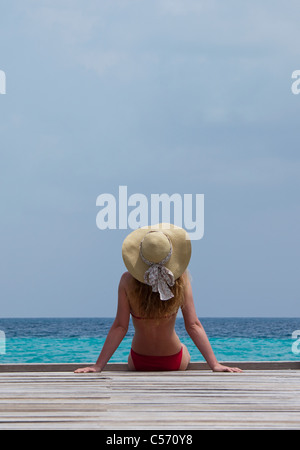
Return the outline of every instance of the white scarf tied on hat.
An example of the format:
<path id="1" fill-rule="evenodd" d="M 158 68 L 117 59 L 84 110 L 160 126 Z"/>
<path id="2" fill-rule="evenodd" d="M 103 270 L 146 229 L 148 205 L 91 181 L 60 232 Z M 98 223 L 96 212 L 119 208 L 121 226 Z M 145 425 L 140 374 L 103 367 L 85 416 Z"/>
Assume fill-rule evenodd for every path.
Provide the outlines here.
<path id="1" fill-rule="evenodd" d="M 169 287 L 175 285 L 175 280 L 172 271 L 167 268 L 164 264 L 166 264 L 170 258 L 172 253 L 172 246 L 170 241 L 170 250 L 168 254 L 161 262 L 155 263 L 149 261 L 143 256 L 142 251 L 142 241 L 140 247 L 140 254 L 141 258 L 146 264 L 150 266 L 148 270 L 144 273 L 144 279 L 145 283 L 151 286 L 153 292 L 159 292 L 160 298 L 162 301 L 166 301 L 170 299 L 174 296 L 172 292 Z"/>

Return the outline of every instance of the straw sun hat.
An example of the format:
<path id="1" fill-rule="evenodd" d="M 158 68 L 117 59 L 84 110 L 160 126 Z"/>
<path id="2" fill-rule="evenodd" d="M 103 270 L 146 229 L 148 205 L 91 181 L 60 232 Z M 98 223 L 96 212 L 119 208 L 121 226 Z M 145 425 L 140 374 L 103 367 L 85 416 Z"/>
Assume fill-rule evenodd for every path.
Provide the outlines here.
<path id="1" fill-rule="evenodd" d="M 126 237 L 123 243 L 122 250 L 122 254 L 125 265 L 130 274 L 136 279 L 141 282 L 152 286 L 153 292 L 159 292 L 161 300 L 169 300 L 173 295 L 169 287 L 173 286 L 175 282 L 185 271 L 189 263 L 191 255 L 191 242 L 187 232 L 183 229 L 172 224 L 162 223 L 156 225 L 143 227 L 135 230 Z"/>

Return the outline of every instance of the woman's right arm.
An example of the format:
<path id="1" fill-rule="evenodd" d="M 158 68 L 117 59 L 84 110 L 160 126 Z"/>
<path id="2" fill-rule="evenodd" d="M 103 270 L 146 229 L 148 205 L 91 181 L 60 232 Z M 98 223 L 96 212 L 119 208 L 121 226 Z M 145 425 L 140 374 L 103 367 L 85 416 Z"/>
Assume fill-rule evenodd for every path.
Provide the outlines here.
<path id="1" fill-rule="evenodd" d="M 185 327 L 189 335 L 207 362 L 209 366 L 213 371 L 226 372 L 242 372 L 242 370 L 238 368 L 227 367 L 223 365 L 218 362 L 205 331 L 197 316 L 194 303 L 192 289 L 190 281 L 187 275 L 185 275 L 185 302 L 182 308 L 183 318 L 184 316 Z"/>

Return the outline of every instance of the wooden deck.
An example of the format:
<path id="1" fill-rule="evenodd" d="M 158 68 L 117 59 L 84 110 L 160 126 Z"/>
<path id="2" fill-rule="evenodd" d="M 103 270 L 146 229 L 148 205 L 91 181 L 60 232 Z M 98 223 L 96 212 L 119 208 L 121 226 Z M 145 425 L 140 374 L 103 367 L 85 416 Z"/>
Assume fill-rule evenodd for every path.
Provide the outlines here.
<path id="1" fill-rule="evenodd" d="M 191 366 L 191 370 L 183 372 L 137 373 L 126 371 L 124 366 L 109 365 L 106 371 L 99 374 L 75 374 L 70 371 L 47 370 L 31 371 L 32 366 L 22 371 L 0 365 L 0 429 L 52 429 L 154 430 L 245 429 L 300 429 L 300 372 L 296 365 L 292 364 L 290 369 L 281 367 L 275 364 L 273 369 L 269 366 L 253 370 L 246 369 L 243 374 L 215 373 L 205 370 L 205 366 Z"/>

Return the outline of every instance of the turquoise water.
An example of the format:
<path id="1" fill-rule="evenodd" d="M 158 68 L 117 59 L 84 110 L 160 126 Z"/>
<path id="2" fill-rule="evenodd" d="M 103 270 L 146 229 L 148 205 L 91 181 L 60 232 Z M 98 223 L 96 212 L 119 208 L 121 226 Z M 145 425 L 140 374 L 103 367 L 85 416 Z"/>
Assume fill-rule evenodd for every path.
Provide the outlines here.
<path id="1" fill-rule="evenodd" d="M 105 339 L 89 338 L 12 338 L 6 340 L 6 355 L 0 355 L 0 363 L 69 363 L 73 362 L 80 363 L 90 363 L 96 361 Z M 293 340 L 289 339 L 235 338 L 211 338 L 210 341 L 217 359 L 221 361 L 260 361 L 272 360 L 276 361 L 283 360 L 300 360 L 300 356 L 292 353 L 292 346 Z M 125 338 L 109 362 L 126 362 L 131 345 L 131 338 Z M 193 343 L 189 338 L 182 338 L 181 341 L 188 347 L 192 361 L 204 361 L 203 357 Z"/>
<path id="2" fill-rule="evenodd" d="M 108 330 L 113 319 L 0 319 L 0 329 L 5 332 L 5 354 L 2 345 L 0 353 L 0 363 L 90 363 L 95 362 L 101 350 Z M 295 352 L 295 341 L 292 337 L 292 332 L 300 328 L 300 319 L 204 319 L 200 320 L 204 325 L 215 354 L 219 361 L 280 361 L 284 360 L 299 361 L 300 355 Z M 183 323 L 179 318 L 176 330 L 182 342 L 188 347 L 192 361 L 205 361 L 184 329 Z M 133 331 L 132 326 L 127 335 L 109 362 L 126 362 L 131 345 Z M 300 342 L 298 348 L 300 352 Z"/>

